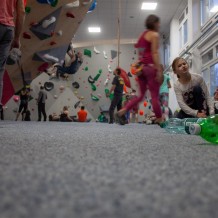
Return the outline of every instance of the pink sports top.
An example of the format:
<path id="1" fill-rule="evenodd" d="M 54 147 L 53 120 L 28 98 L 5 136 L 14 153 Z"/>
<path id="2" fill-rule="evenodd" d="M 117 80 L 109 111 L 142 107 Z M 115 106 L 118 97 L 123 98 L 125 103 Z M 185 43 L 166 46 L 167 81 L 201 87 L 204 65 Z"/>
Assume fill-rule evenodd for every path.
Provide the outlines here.
<path id="1" fill-rule="evenodd" d="M 142 33 L 142 34 L 139 38 L 137 43 L 135 44 L 135 48 L 138 48 L 139 52 L 139 61 L 145 64 L 153 64 L 154 62 L 152 57 L 151 46 L 151 42 L 150 42 L 145 39 L 145 34 L 150 30 L 147 30 Z"/>
<path id="2" fill-rule="evenodd" d="M 15 26 L 14 21 L 14 15 L 16 7 L 17 1 L 18 0 L 0 0 L 0 24 L 6 25 L 9 26 Z"/>

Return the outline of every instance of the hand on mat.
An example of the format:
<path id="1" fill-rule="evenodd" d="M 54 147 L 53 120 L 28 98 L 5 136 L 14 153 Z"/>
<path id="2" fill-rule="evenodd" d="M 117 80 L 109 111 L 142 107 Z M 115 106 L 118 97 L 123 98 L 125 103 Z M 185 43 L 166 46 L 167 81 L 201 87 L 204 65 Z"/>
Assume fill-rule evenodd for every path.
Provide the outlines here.
<path id="1" fill-rule="evenodd" d="M 204 110 L 202 110 L 202 111 L 197 113 L 197 117 L 200 118 L 206 118 L 207 116 Z"/>

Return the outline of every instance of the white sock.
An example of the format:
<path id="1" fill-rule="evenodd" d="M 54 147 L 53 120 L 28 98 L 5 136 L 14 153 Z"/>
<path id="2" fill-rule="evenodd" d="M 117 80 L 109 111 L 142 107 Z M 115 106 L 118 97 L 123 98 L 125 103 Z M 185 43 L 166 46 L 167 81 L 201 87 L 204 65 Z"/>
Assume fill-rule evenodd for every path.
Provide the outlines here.
<path id="1" fill-rule="evenodd" d="M 80 3 L 79 0 L 74 1 L 76 2 L 69 3 L 64 6 L 65 9 L 69 9 L 75 7 L 79 7 Z"/>
<path id="2" fill-rule="evenodd" d="M 106 60 L 108 58 L 106 53 L 107 52 L 103 51 L 104 57 Z"/>
<path id="3" fill-rule="evenodd" d="M 59 59 L 55 57 L 48 54 L 46 54 L 43 56 L 46 60 L 57 63 L 58 61 L 59 63 Z"/>

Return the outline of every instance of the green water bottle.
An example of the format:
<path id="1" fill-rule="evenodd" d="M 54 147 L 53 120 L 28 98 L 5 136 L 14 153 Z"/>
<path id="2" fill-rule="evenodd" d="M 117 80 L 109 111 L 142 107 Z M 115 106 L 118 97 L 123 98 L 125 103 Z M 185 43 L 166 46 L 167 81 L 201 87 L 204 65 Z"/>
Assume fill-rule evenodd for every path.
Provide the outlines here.
<path id="1" fill-rule="evenodd" d="M 209 142 L 210 142 L 214 144 L 218 144 L 218 113 L 217 115 L 213 115 L 208 117 L 197 123 L 192 124 L 189 126 L 189 130 L 190 134 L 195 135 L 199 135 L 204 139 Z"/>

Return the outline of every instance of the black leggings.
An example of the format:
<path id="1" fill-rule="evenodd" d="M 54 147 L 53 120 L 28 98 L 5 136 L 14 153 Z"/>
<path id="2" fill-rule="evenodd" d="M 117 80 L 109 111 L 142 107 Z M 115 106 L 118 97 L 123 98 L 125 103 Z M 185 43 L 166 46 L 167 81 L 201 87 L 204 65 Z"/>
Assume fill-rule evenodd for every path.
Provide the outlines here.
<path id="1" fill-rule="evenodd" d="M 193 103 L 190 105 L 188 106 L 191 108 L 195 110 L 198 110 L 200 113 L 202 110 L 206 111 L 206 114 L 209 115 L 209 109 L 206 103 L 205 95 L 201 87 L 199 86 L 195 86 L 193 89 L 193 93 L 194 99 Z M 187 114 L 181 109 L 176 117 L 181 119 L 186 118 L 193 118 L 194 116 Z M 206 109 L 205 107 L 206 105 Z"/>

